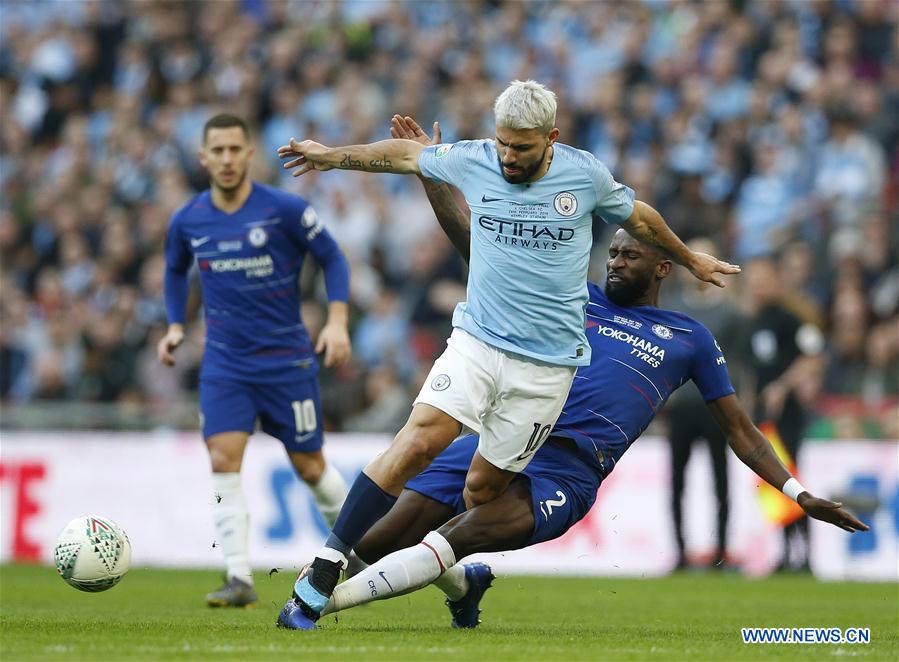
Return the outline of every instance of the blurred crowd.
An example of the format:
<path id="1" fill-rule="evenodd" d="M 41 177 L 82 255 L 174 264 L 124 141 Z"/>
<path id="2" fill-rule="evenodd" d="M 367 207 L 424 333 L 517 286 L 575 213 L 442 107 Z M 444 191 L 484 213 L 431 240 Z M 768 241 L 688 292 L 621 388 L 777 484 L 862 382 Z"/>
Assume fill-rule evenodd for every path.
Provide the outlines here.
<path id="1" fill-rule="evenodd" d="M 419 183 L 411 177 L 332 172 L 291 179 L 279 168 L 274 149 L 292 136 L 343 145 L 386 138 L 392 113 L 411 114 L 427 127 L 439 119 L 445 141 L 493 136 L 492 101 L 512 78 L 535 78 L 558 93 L 561 141 L 592 152 L 643 200 L 655 206 L 684 240 L 709 238 L 720 256 L 746 264 L 759 259 L 774 260 L 775 297 L 799 319 L 824 331 L 821 357 L 800 394 L 814 416 L 814 435 L 899 438 L 899 4 L 885 0 L 530 1 L 226 0 L 3 0 L 0 38 L 0 395 L 7 406 L 46 402 L 107 403 L 169 423 L 168 413 L 194 401 L 203 334 L 200 298 L 193 296 L 189 338 L 174 370 L 157 365 L 154 346 L 165 328 L 162 246 L 169 216 L 207 182 L 196 158 L 203 122 L 222 109 L 248 118 L 257 148 L 253 177 L 307 196 L 351 260 L 354 362 L 346 369 L 321 374 L 325 415 L 330 429 L 393 432 L 400 427 L 431 361 L 442 349 L 453 305 L 464 296 L 465 266 L 440 232 Z M 323 322 L 322 277 L 310 266 L 303 276 L 305 320 L 313 335 Z M 592 279 L 602 282 L 608 229 L 596 221 Z M 752 314 L 746 279 L 736 278 L 728 286 L 727 299 Z M 664 288 L 674 297 L 687 279 L 676 278 Z M 724 348 L 737 371 L 740 348 Z"/>

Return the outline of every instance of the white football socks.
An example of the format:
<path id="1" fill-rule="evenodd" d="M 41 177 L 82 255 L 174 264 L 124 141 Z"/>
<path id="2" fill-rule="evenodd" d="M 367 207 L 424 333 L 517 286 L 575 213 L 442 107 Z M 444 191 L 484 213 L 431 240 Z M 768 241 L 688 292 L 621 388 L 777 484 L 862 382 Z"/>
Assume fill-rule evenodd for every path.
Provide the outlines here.
<path id="1" fill-rule="evenodd" d="M 460 563 L 449 568 L 439 577 L 432 583 L 446 594 L 447 598 L 452 601 L 458 601 L 469 591 L 469 583 L 466 577 L 464 565 Z"/>
<path id="2" fill-rule="evenodd" d="M 239 471 L 232 473 L 212 473 L 213 497 L 213 519 L 216 545 L 221 547 L 224 555 L 228 578 L 235 577 L 251 585 L 253 584 L 252 574 L 249 561 L 249 552 L 248 531 L 249 515 L 242 490 Z"/>
<path id="3" fill-rule="evenodd" d="M 327 463 L 318 483 L 309 485 L 317 508 L 328 524 L 329 528 L 333 526 L 338 516 L 347 494 L 347 484 L 338 470 L 332 464 Z"/>
<path id="4" fill-rule="evenodd" d="M 458 563 L 449 568 L 431 584 L 440 589 L 451 601 L 460 600 L 468 591 L 470 586 L 466 576 L 464 565 Z M 348 564 L 344 571 L 344 579 L 350 579 L 369 566 L 353 552 L 348 556 Z"/>
<path id="5" fill-rule="evenodd" d="M 419 589 L 431 583 L 456 562 L 452 548 L 443 536 L 434 531 L 429 533 L 420 544 L 392 553 L 336 587 L 330 601 L 322 614 L 331 613 L 376 600 L 394 597 Z"/>

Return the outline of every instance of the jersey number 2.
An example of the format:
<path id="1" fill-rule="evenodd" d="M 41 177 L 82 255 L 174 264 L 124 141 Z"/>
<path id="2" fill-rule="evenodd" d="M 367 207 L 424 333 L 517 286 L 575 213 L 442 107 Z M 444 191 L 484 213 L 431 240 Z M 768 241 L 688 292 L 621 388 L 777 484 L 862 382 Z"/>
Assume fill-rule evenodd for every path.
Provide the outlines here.
<path id="1" fill-rule="evenodd" d="M 554 507 L 560 507 L 565 505 L 567 501 L 566 495 L 561 490 L 557 490 L 556 495 L 561 498 L 557 500 L 551 500 L 541 501 L 539 505 L 542 513 L 547 521 L 550 515 L 551 516 Z"/>
<path id="2" fill-rule="evenodd" d="M 317 419 L 314 400 L 310 399 L 300 401 L 293 401 L 292 406 L 294 414 L 296 428 L 298 432 L 311 432 L 315 430 L 317 426 Z"/>

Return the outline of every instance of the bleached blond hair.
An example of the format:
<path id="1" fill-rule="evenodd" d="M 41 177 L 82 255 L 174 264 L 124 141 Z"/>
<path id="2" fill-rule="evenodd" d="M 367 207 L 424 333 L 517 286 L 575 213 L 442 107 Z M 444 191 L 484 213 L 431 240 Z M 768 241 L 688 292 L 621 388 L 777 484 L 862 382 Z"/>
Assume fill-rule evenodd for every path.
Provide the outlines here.
<path id="1" fill-rule="evenodd" d="M 547 134 L 554 128 L 557 108 L 556 95 L 551 91 L 541 84 L 533 80 L 520 81 L 515 79 L 497 98 L 494 105 L 494 114 L 497 125 L 513 130 L 526 129 L 539 129 L 543 134 Z"/>

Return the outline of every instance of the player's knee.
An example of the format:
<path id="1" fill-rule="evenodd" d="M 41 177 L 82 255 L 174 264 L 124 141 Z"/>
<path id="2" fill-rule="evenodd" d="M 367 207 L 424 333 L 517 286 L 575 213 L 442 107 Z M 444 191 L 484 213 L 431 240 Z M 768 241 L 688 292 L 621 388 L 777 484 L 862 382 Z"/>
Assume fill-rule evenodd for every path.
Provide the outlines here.
<path id="1" fill-rule="evenodd" d="M 227 447 L 215 445 L 209 445 L 208 448 L 212 471 L 215 473 L 235 473 L 240 471 L 242 455 L 233 451 Z"/>
<path id="2" fill-rule="evenodd" d="M 396 436 L 394 445 L 402 464 L 411 470 L 415 469 L 416 474 L 428 467 L 445 446 L 443 440 L 435 438 L 433 430 L 426 426 L 408 425 Z"/>
<path id="3" fill-rule="evenodd" d="M 316 485 L 321 479 L 324 474 L 325 468 L 325 459 L 322 451 L 314 451 L 312 452 L 293 452 L 289 453 L 290 459 L 295 471 L 301 480 L 311 486 Z"/>
<path id="4" fill-rule="evenodd" d="M 463 492 L 463 496 L 465 504 L 468 509 L 490 502 L 502 495 L 506 488 L 505 484 L 494 483 L 477 477 L 470 477 L 466 479 L 466 484 Z"/>
<path id="5" fill-rule="evenodd" d="M 432 427 L 425 425 L 420 425 L 410 422 L 398 433 L 390 447 L 366 466 L 365 472 L 386 491 L 399 491 L 408 480 L 427 468 L 438 454 L 451 442 L 452 437 L 442 438 L 441 434 Z"/>
<path id="6" fill-rule="evenodd" d="M 313 457 L 315 456 L 294 461 L 295 468 L 301 480 L 310 485 L 316 485 L 321 479 L 324 473 L 325 465 L 324 457 Z"/>

